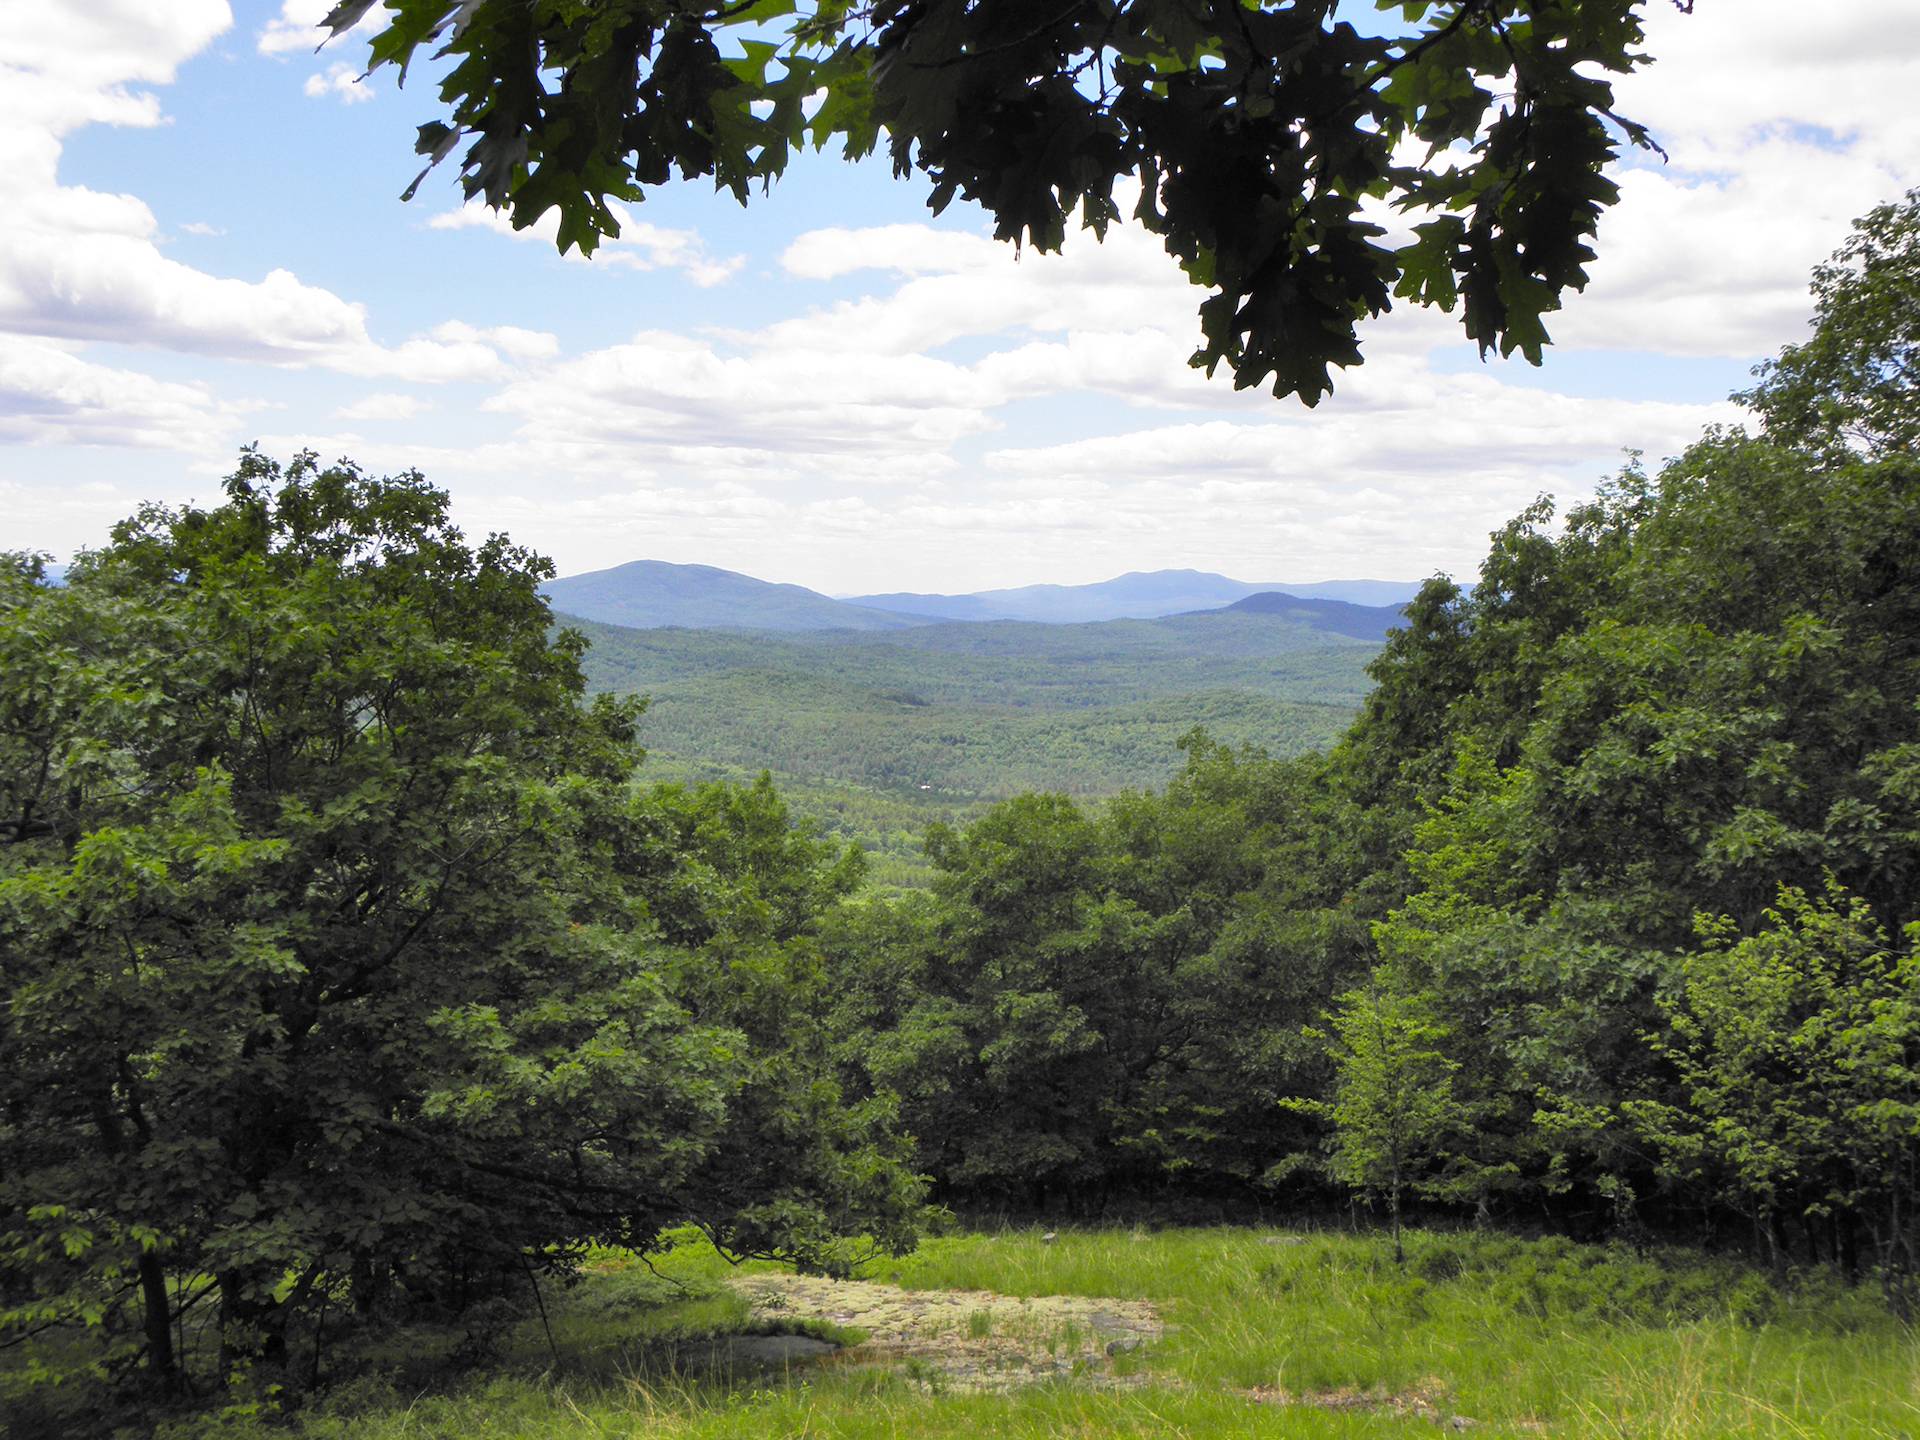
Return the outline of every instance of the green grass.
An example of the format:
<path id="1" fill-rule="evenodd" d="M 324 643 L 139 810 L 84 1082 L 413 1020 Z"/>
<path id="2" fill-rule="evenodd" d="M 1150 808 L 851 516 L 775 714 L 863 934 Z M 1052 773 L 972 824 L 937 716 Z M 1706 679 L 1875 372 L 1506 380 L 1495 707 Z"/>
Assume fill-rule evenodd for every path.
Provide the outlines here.
<path id="1" fill-rule="evenodd" d="M 904 1285 L 974 1285 L 1013 1294 L 1090 1293 L 1154 1300 L 1174 1329 L 1153 1357 L 1155 1370 L 1198 1388 L 1282 1388 L 1295 1393 L 1354 1391 L 1443 1396 L 1445 1410 L 1522 1429 L 1535 1420 L 1570 1435 L 1905 1435 L 1920 1429 L 1916 1340 L 1882 1311 L 1875 1295 L 1826 1283 L 1785 1294 L 1756 1272 L 1679 1253 L 1647 1258 L 1622 1249 L 1488 1237 L 1414 1234 L 1403 1271 L 1375 1241 L 1309 1235 L 1272 1246 L 1246 1230 L 1188 1230 L 1135 1239 L 1121 1232 L 1066 1233 L 1049 1246 L 1030 1233 L 936 1241 L 894 1268 Z"/>
<path id="2" fill-rule="evenodd" d="M 1096 1391 L 1064 1382 L 1003 1396 L 938 1393 L 907 1376 L 821 1369 L 802 1380 L 695 1373 L 676 1366 L 677 1342 L 746 1328 L 746 1307 L 718 1286 L 729 1268 L 703 1244 L 689 1241 L 658 1260 L 659 1275 L 618 1256 L 603 1257 L 581 1286 L 551 1302 L 557 1367 L 537 1319 L 506 1332 L 492 1367 L 435 1388 L 401 1366 L 374 1370 L 292 1421 L 292 1435 L 311 1440 L 586 1440 L 590 1437 L 900 1437 L 1361 1436 L 1434 1435 L 1436 1418 L 1471 1417 L 1473 1434 L 1590 1437 L 1897 1437 L 1920 1433 L 1920 1348 L 1870 1292 L 1818 1276 L 1786 1289 L 1752 1270 L 1682 1252 L 1651 1254 L 1558 1241 L 1413 1232 L 1404 1270 L 1374 1237 L 1274 1234 L 1245 1229 L 1064 1231 L 1049 1245 L 1034 1230 L 963 1234 L 931 1241 L 912 1257 L 870 1265 L 867 1277 L 915 1288 L 988 1289 L 1019 1297 L 1074 1293 L 1153 1301 L 1170 1327 L 1164 1340 L 1120 1359 L 1151 1382 L 1137 1391 Z M 198 1440 L 260 1436 L 257 1420 L 182 1428 Z M 1281 1390 L 1324 1403 L 1279 1405 L 1248 1397 Z"/>

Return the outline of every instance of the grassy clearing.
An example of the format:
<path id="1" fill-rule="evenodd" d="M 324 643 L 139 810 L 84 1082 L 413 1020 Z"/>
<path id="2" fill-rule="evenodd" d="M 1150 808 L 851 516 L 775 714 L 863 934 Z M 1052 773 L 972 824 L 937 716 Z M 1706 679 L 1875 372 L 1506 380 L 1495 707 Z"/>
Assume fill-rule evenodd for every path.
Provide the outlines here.
<path id="1" fill-rule="evenodd" d="M 1195 1228 L 1162 1232 L 1068 1231 L 1046 1244 L 1036 1232 L 971 1233 L 932 1241 L 911 1257 L 870 1266 L 866 1278 L 910 1288 L 977 1288 L 1016 1297 L 1079 1294 L 1151 1301 L 1171 1328 L 1161 1342 L 1121 1359 L 1152 1382 L 1143 1390 L 1091 1391 L 1065 1381 L 1006 1395 L 942 1394 L 938 1372 L 881 1374 L 824 1367 L 794 1378 L 695 1371 L 680 1364 L 687 1340 L 749 1328 L 745 1303 L 720 1287 L 730 1268 L 705 1245 L 689 1241 L 659 1262 L 659 1276 L 619 1256 L 604 1256 L 581 1286 L 551 1306 L 557 1367 L 537 1319 L 506 1332 L 494 1368 L 437 1391 L 421 1381 L 422 1354 L 398 1353 L 293 1422 L 304 1440 L 579 1440 L 589 1437 L 906 1437 L 1350 1436 L 1431 1435 L 1455 1416 L 1470 1417 L 1473 1434 L 1593 1437 L 1897 1437 L 1920 1433 L 1920 1345 L 1866 1292 L 1819 1279 L 1785 1291 L 1753 1271 L 1680 1253 L 1655 1256 L 1560 1241 L 1413 1233 L 1404 1271 L 1375 1239 Z M 200 1440 L 258 1435 L 258 1421 L 183 1428 Z M 845 1340 L 845 1327 L 780 1325 Z"/>
<path id="2" fill-rule="evenodd" d="M 1198 1389 L 1283 1390 L 1296 1395 L 1427 1396 L 1442 1410 L 1521 1428 L 1543 1421 L 1556 1433 L 1583 1435 L 1906 1435 L 1920 1428 L 1915 1338 L 1885 1315 L 1873 1293 L 1824 1284 L 1785 1294 L 1753 1271 L 1681 1255 L 1643 1257 L 1623 1249 L 1460 1235 L 1415 1235 L 1402 1271 L 1377 1242 L 1340 1237 L 1264 1236 L 1243 1230 L 1189 1230 L 1146 1236 L 1117 1233 L 1064 1234 L 1050 1246 L 1031 1233 L 938 1240 L 894 1268 L 905 1285 L 975 1285 L 1011 1294 L 1094 1293 L 1154 1300 L 1173 1329 L 1151 1358 L 1156 1371 Z"/>

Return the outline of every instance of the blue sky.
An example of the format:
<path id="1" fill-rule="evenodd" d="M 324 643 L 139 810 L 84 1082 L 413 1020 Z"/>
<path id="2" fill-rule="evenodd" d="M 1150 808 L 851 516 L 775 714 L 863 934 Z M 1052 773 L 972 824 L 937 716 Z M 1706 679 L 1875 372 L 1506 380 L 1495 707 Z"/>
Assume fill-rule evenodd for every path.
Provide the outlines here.
<path id="1" fill-rule="evenodd" d="M 809 157 L 747 211 L 698 184 L 655 190 L 620 243 L 584 264 L 463 210 L 449 174 L 403 205 L 413 127 L 436 113 L 425 75 L 397 92 L 387 72 L 357 84 L 357 41 L 314 52 L 308 35 L 325 1 L 78 0 L 0 11 L 0 113 L 17 139 L 13 210 L 0 227 L 0 544 L 70 555 L 144 500 L 212 500 L 240 444 L 350 456 L 374 471 L 416 466 L 450 490 L 470 531 L 506 530 L 572 573 L 639 557 L 714 564 L 827 590 L 971 589 L 1184 565 L 1275 581 L 1472 571 L 1490 529 L 1542 491 L 1578 498 L 1636 448 L 1658 458 L 1737 413 L 1723 397 L 1805 324 L 1807 270 L 1843 240 L 1850 217 L 1920 181 L 1920 28 L 1909 0 L 1857 0 L 1819 12 L 1788 0 L 1699 0 L 1693 15 L 1650 3 L 1652 66 L 1622 84 L 1619 108 L 1654 126 L 1672 161 L 1635 160 L 1602 233 L 1593 286 L 1557 318 L 1546 366 L 1479 362 L 1445 316 L 1399 312 L 1367 333 L 1367 362 L 1314 412 L 1187 371 L 1198 297 L 1147 236 L 1072 237 L 1064 257 L 1015 256 L 958 206 L 936 221 L 884 164 Z"/>

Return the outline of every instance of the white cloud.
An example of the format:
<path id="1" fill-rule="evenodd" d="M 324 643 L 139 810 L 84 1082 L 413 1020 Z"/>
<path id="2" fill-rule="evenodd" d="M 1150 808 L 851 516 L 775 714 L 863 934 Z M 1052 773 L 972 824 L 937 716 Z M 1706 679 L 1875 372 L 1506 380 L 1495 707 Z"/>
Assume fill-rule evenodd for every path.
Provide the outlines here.
<path id="1" fill-rule="evenodd" d="M 1700 5 L 1689 15 L 1662 4 L 1647 7 L 1648 51 L 1658 58 L 1617 85 L 1617 109 L 1650 126 L 1671 160 L 1642 159 L 1622 176 L 1622 201 L 1603 218 L 1591 288 L 1548 323 L 1563 346 L 1750 358 L 1793 340 L 1808 313 L 1807 274 L 1839 244 L 1853 218 L 1920 181 L 1920 109 L 1908 98 L 1920 92 L 1920 49 L 1896 39 L 1914 33 L 1911 0 L 1857 0 L 1812 12 L 1802 5 L 1750 2 L 1736 5 Z"/>
<path id="2" fill-rule="evenodd" d="M 1707 424 L 1737 420 L 1736 407 L 1579 399 L 1467 376 L 1437 377 L 1435 405 L 1391 413 L 1360 407 L 1322 419 L 1249 423 L 1217 420 L 1156 427 L 1041 447 L 1000 449 L 985 457 L 989 469 L 1026 479 L 1155 480 L 1200 484 L 1224 481 L 1271 484 L 1329 501 L 1358 483 L 1401 499 L 1439 484 L 1506 488 L 1521 477 L 1602 463 L 1628 446 L 1666 455 L 1685 447 Z"/>
<path id="3" fill-rule="evenodd" d="M 330 96 L 345 104 L 354 104 L 372 100 L 378 92 L 357 66 L 335 61 L 324 73 L 309 74 L 303 85 L 303 93 L 309 98 L 325 98 Z"/>
<path id="4" fill-rule="evenodd" d="M 1010 408 L 1042 398 L 1098 394 L 1147 410 L 1203 410 L 1268 419 L 1276 403 L 1262 391 L 1235 392 L 1222 376 L 1211 381 L 1187 364 L 1198 295 L 1149 235 L 1116 231 L 1103 247 L 1086 237 L 1059 256 L 1021 256 L 983 237 L 918 224 L 806 233 L 787 248 L 787 263 L 812 275 L 871 271 L 892 281 L 873 293 L 749 330 L 699 334 L 654 331 L 516 377 L 486 401 L 487 408 L 518 418 L 520 442 L 589 470 L 636 463 L 694 474 L 748 477 L 784 488 L 825 479 L 895 486 L 955 468 L 955 447 L 1000 428 Z M 1452 338 L 1448 320 L 1418 314 L 1396 318 L 1373 337 L 1377 360 L 1342 381 L 1346 413 L 1421 412 L 1433 403 L 1426 352 Z M 1452 392 L 1469 397 L 1497 384 L 1479 376 L 1449 381 Z"/>
<path id="5" fill-rule="evenodd" d="M 663 228 L 636 220 L 626 207 L 613 203 L 608 206 L 620 224 L 620 235 L 602 241 L 590 260 L 571 249 L 564 258 L 578 262 L 625 267 L 643 271 L 666 269 L 680 271 L 698 287 L 712 287 L 732 277 L 746 261 L 744 255 L 720 259 L 708 255 L 699 234 L 690 230 Z M 550 250 L 556 248 L 559 224 L 558 212 L 551 209 L 530 226 L 515 231 L 508 216 L 480 202 L 470 202 L 458 210 L 437 214 L 428 221 L 429 228 L 440 230 L 482 229 L 514 240 L 537 241 Z"/>
<path id="6" fill-rule="evenodd" d="M 979 270 L 992 265 L 1005 247 L 988 237 L 918 224 L 900 224 L 861 228 L 833 227 L 811 231 L 797 238 L 780 257 L 782 269 L 800 279 L 825 280 L 865 270 L 882 270 L 905 274 L 956 273 Z"/>
<path id="7" fill-rule="evenodd" d="M 1736 168 L 1758 138 L 1793 129 L 1828 133 L 1848 150 L 1892 171 L 1907 171 L 1920 140 L 1920 111 L 1900 99 L 1911 96 L 1920 55 L 1913 42 L 1914 10 L 1909 0 L 1854 0 L 1812 12 L 1788 0 L 1735 5 L 1700 5 L 1687 15 L 1664 5 L 1647 7 L 1648 51 L 1658 59 L 1618 85 L 1619 109 L 1650 126 L 1680 164 L 1685 156 L 1718 157 Z"/>
<path id="8" fill-rule="evenodd" d="M 427 407 L 415 396 L 390 392 L 382 392 L 369 395 L 335 410 L 334 417 L 352 421 L 399 421 L 411 419 Z"/>
<path id="9" fill-rule="evenodd" d="M 166 257 L 155 244 L 155 223 L 144 205 L 130 197 L 63 189 L 39 196 L 40 224 L 30 214 L 0 236 L 0 329 L 44 337 L 115 342 L 282 365 L 317 365 L 353 374 L 433 381 L 489 379 L 505 373 L 501 358 L 485 344 L 416 338 L 392 347 L 376 343 L 368 333 L 365 308 L 276 268 L 256 282 L 216 276 Z"/>
<path id="10" fill-rule="evenodd" d="M 17 6 L 0 10 L 0 115 L 11 122 L 12 167 L 8 223 L 0 232 L 0 331 L 44 340 L 115 343 L 285 366 L 317 366 L 363 376 L 432 381 L 491 379 L 508 373 L 500 352 L 477 335 L 443 338 L 419 335 L 394 346 L 373 339 L 364 307 L 275 267 L 256 280 L 211 274 L 163 255 L 158 222 L 149 206 L 136 196 L 59 183 L 61 136 L 82 123 L 153 125 L 162 118 L 154 97 L 128 87 L 170 82 L 179 68 L 232 22 L 226 4 L 192 0 L 161 6 L 104 0 L 89 6 Z"/>
<path id="11" fill-rule="evenodd" d="M 754 343 L 831 350 L 869 350 L 901 355 L 921 353 L 969 338 L 1092 329 L 1156 330 L 1183 337 L 1182 362 L 1198 332 L 1194 312 L 1201 297 L 1164 252 L 1160 240 L 1133 226 L 1114 226 L 1103 244 L 1087 233 L 1074 233 L 1058 256 L 1019 251 L 984 236 L 920 225 L 898 224 L 857 229 L 837 228 L 803 235 L 786 250 L 782 264 L 798 278 L 832 278 L 867 270 L 909 277 L 895 288 L 775 323 L 751 335 Z M 1101 326 L 1104 317 L 1119 317 L 1117 325 Z"/>
<path id="12" fill-rule="evenodd" d="M 513 382 L 488 402 L 488 407 L 520 417 L 525 439 L 567 450 L 619 448 L 639 456 L 670 445 L 684 452 L 715 446 L 767 451 L 789 461 L 798 456 L 832 458 L 875 449 L 896 454 L 945 450 L 961 438 L 992 427 L 986 411 L 1005 401 L 1005 393 L 967 367 L 923 356 L 829 353 L 801 348 L 761 348 L 749 353 L 725 353 L 703 340 L 661 332 L 641 334 L 628 344 L 602 349 Z"/>
<path id="13" fill-rule="evenodd" d="M 33 154 L 24 158 L 16 151 L 8 157 L 20 175 L 38 175 L 58 151 L 42 137 L 58 137 L 86 123 L 145 126 L 160 124 L 161 112 L 155 96 L 131 87 L 171 83 L 179 66 L 233 23 L 226 0 L 172 0 L 159 6 L 144 0 L 94 0 L 87 4 L 17 4 L 0 7 L 0 119 L 6 122 L 11 144 L 29 144 Z"/>
<path id="14" fill-rule="evenodd" d="M 558 337 L 550 332 L 538 331 L 512 326 L 477 327 L 462 321 L 447 321 L 433 328 L 429 335 L 435 340 L 456 344 L 480 344 L 499 351 L 517 360 L 527 361 L 547 359 L 557 354 L 560 348 Z"/>
<path id="15" fill-rule="evenodd" d="M 178 228 L 183 233 L 199 237 L 218 237 L 228 233 L 222 228 L 206 222 L 191 221 L 182 223 Z"/>
<path id="16" fill-rule="evenodd" d="M 329 34 L 320 24 L 333 7 L 333 0 L 283 0 L 280 14 L 263 27 L 256 38 L 256 50 L 263 56 L 278 56 L 318 50 Z M 346 45 L 375 33 L 384 26 L 387 14 L 383 6 L 376 4 L 347 34 L 331 42 L 335 46 Z"/>
<path id="17" fill-rule="evenodd" d="M 1314 412 L 1205 379 L 1185 364 L 1195 293 L 1148 236 L 1115 234 L 1106 247 L 1081 243 L 1062 256 L 1015 256 L 980 236 L 901 225 L 803 235 L 786 252 L 793 271 L 836 277 L 865 271 L 884 278 L 870 294 L 751 330 L 702 335 L 655 331 L 517 377 L 486 403 L 519 423 L 503 451 L 537 458 L 547 479 L 578 494 L 537 523 L 575 533 L 596 562 L 613 563 L 635 536 L 667 522 L 682 540 L 778 553 L 782 537 L 807 536 L 809 550 L 856 542 L 991 558 L 1000 579 L 1032 578 L 1060 564 L 1045 548 L 1070 544 L 1076 557 L 1110 556 L 1115 570 L 1143 563 L 1225 564 L 1215 552 L 1244 555 L 1253 575 L 1288 569 L 1260 546 L 1310 558 L 1316 575 L 1470 569 L 1489 531 L 1543 489 L 1584 495 L 1630 445 L 1657 455 L 1680 450 L 1708 423 L 1738 418 L 1731 406 L 1581 399 L 1505 382 L 1497 369 L 1444 374 L 1429 363 L 1433 348 L 1456 340 L 1449 318 L 1418 311 L 1396 314 L 1372 333 L 1369 364 L 1343 376 L 1336 397 Z M 966 443 L 999 431 L 1025 401 L 1103 394 L 1142 411 L 1209 411 L 1222 417 L 1172 425 L 1155 418 L 1056 444 L 1004 443 L 969 462 Z M 639 473 L 648 488 L 604 488 L 603 476 Z"/>
<path id="18" fill-rule="evenodd" d="M 1599 477 L 1617 468 L 1623 448 L 1643 448 L 1656 457 L 1683 449 L 1706 424 L 1738 419 L 1735 407 L 1580 399 L 1502 384 L 1486 376 L 1428 376 L 1432 392 L 1423 406 L 1331 404 L 1324 413 L 1254 422 L 1220 419 L 1132 430 L 1053 445 L 1002 448 L 985 456 L 985 469 L 997 478 L 928 517 L 927 525 L 965 545 L 967 534 L 1000 534 L 1027 526 L 1086 527 L 1116 560 L 1146 542 L 1163 555 L 1216 556 L 1214 567 L 1251 578 L 1286 569 L 1294 579 L 1382 573 L 1471 572 L 1489 532 L 1542 490 L 1573 498 L 1588 495 Z"/>
<path id="19" fill-rule="evenodd" d="M 196 452 L 209 447 L 224 448 L 232 442 L 238 408 L 217 400 L 205 386 L 160 381 L 139 372 L 92 363 L 58 346 L 0 333 L 0 444 L 79 445 Z"/>

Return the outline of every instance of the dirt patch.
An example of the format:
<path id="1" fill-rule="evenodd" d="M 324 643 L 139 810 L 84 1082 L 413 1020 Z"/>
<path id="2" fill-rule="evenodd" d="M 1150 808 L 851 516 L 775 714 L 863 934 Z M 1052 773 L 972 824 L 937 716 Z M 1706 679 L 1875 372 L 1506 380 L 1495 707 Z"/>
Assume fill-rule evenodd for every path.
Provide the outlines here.
<path id="1" fill-rule="evenodd" d="M 771 1324 L 806 1319 L 859 1328 L 868 1338 L 827 1361 L 838 1365 L 888 1367 L 933 1388 L 975 1392 L 1003 1391 L 1046 1380 L 1069 1378 L 1096 1388 L 1129 1388 L 1146 1383 L 1125 1357 L 1161 1336 L 1165 1328 L 1152 1306 L 1144 1302 L 1072 1296 L 1016 1298 L 985 1291 L 940 1290 L 912 1291 L 889 1285 L 780 1274 L 738 1277 L 729 1283 L 750 1303 L 755 1320 Z"/>

